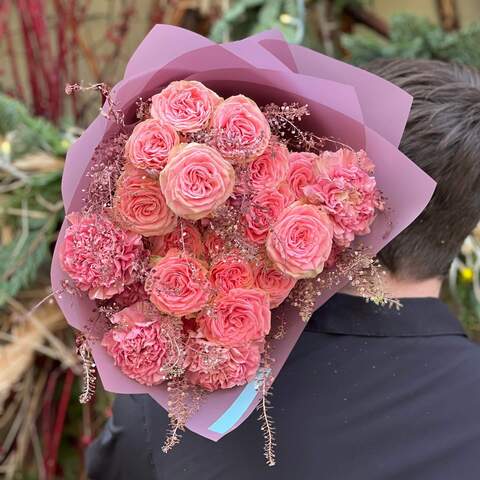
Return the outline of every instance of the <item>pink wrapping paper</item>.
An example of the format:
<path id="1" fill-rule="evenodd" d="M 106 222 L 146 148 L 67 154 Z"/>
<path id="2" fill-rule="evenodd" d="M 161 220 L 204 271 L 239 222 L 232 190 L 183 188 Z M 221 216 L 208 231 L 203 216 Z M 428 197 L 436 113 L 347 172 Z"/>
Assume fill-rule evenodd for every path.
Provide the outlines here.
<path id="1" fill-rule="evenodd" d="M 309 105 L 311 114 L 300 126 L 323 136 L 331 136 L 355 148 L 364 148 L 376 166 L 377 183 L 387 199 L 389 215 L 380 215 L 374 223 L 371 234 L 362 238 L 362 243 L 378 251 L 413 221 L 426 206 L 435 188 L 435 183 L 397 149 L 408 115 L 412 99 L 407 93 L 386 81 L 367 72 L 299 46 L 287 44 L 278 31 L 263 32 L 241 41 L 218 45 L 192 32 L 168 25 L 156 25 L 137 49 L 127 65 L 124 77 L 114 88 L 112 94 L 117 106 L 126 113 L 126 124 L 135 122 L 134 114 L 137 97 L 147 98 L 173 80 L 186 79 L 199 80 L 223 96 L 241 93 L 251 97 L 259 104 L 293 102 Z M 247 386 L 209 393 L 199 412 L 188 421 L 188 429 L 216 441 L 243 422 L 255 407 L 259 399 L 252 383 Z M 99 116 L 70 149 L 67 156 L 62 184 L 62 192 L 66 213 L 79 210 L 83 207 L 82 192 L 88 181 L 86 176 L 94 149 L 105 136 L 117 130 L 118 126 Z M 147 393 L 166 409 L 167 402 L 166 386 L 145 387 L 128 378 L 118 369 L 99 343 L 92 343 L 92 351 L 104 388 L 115 393 Z M 305 326 L 292 306 L 285 305 L 274 311 L 274 317 L 287 319 L 287 333 L 281 340 L 272 340 L 272 355 L 275 359 L 271 374 L 276 377 Z M 69 324 L 80 330 L 92 329 L 91 320 L 95 305 L 87 296 L 78 296 L 62 293 L 55 296 Z M 68 278 L 59 266 L 58 245 L 62 242 L 67 225 L 65 221 L 60 231 L 52 263 L 51 276 L 54 291 L 61 290 L 62 281 Z M 317 307 L 324 303 L 334 292 L 329 290 L 317 299 Z"/>

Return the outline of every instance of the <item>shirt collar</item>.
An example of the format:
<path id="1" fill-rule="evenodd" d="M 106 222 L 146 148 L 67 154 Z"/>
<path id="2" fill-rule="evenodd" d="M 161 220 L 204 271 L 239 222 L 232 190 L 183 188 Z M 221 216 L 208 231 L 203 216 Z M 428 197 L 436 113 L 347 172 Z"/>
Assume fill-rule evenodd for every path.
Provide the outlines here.
<path id="1" fill-rule="evenodd" d="M 436 298 L 411 298 L 399 299 L 402 306 L 398 309 L 394 307 L 383 307 L 367 302 L 362 298 L 344 294 L 337 294 L 314 313 L 307 326 L 307 330 L 325 333 L 352 335 L 385 337 L 394 336 L 410 336 L 466 335 L 460 323 L 453 315 L 445 304 Z"/>

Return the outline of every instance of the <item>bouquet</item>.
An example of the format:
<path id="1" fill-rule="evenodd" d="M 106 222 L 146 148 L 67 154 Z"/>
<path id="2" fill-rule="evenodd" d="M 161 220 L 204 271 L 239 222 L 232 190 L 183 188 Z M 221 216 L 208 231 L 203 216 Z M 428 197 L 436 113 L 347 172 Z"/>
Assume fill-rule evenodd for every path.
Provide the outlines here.
<path id="1" fill-rule="evenodd" d="M 259 402 L 265 435 L 267 464 L 274 464 L 272 420 L 268 411 L 268 390 L 312 312 L 347 280 L 367 299 L 383 304 L 394 301 L 383 291 L 381 268 L 373 254 L 422 210 L 433 190 L 433 182 L 365 123 L 363 114 L 397 144 L 410 103 L 403 92 L 373 76 L 341 65 L 360 77 L 358 91 L 368 75 L 394 99 L 403 116 L 396 128 L 377 122 L 382 115 L 350 86 L 298 73 L 291 56 L 297 51 L 271 32 L 226 46 L 203 45 L 207 40 L 180 29 L 159 25 L 143 42 L 128 65 L 125 80 L 108 94 L 102 113 L 71 150 L 64 175 L 63 191 L 67 215 L 58 240 L 51 274 L 57 297 L 69 322 L 83 333 L 78 342 L 87 377 L 82 401 L 93 395 L 93 355 L 105 386 L 116 392 L 147 392 L 168 409 L 171 425 L 163 451 L 175 446 L 186 426 L 216 441 L 240 423 Z M 164 64 L 152 66 L 152 52 L 166 37 L 187 50 Z M 328 59 L 325 76 L 336 76 L 339 63 Z M 193 38 L 202 40 L 193 53 L 188 51 Z M 244 56 L 253 53 L 258 64 L 247 64 Z M 303 55 L 324 59 L 310 51 L 299 50 Z M 69 94 L 85 87 L 68 86 Z"/>

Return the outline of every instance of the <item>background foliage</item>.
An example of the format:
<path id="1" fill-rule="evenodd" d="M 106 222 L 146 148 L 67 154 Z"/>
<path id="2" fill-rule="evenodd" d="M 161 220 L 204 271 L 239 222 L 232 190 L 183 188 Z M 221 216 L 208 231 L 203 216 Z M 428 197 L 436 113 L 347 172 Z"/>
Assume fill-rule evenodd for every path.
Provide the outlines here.
<path id="1" fill-rule="evenodd" d="M 385 39 L 370 33 L 356 34 L 346 34 L 341 37 L 342 45 L 349 53 L 349 61 L 361 65 L 379 57 L 386 58 L 423 58 L 447 61 L 455 61 L 480 67 L 480 23 L 475 23 L 457 31 L 447 32 L 437 25 L 425 18 L 420 18 L 410 14 L 400 14 L 392 17 L 390 24 L 390 33 L 389 38 Z"/>

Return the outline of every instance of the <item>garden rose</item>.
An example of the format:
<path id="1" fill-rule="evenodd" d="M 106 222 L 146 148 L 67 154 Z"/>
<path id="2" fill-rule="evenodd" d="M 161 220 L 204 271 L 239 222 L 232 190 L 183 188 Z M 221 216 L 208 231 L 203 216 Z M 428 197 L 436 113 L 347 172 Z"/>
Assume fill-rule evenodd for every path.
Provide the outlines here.
<path id="1" fill-rule="evenodd" d="M 289 166 L 289 158 L 287 148 L 282 143 L 273 143 L 268 146 L 264 153 L 253 160 L 248 165 L 248 186 L 249 190 L 259 191 L 276 188 L 280 183 L 286 179 Z"/>
<path id="2" fill-rule="evenodd" d="M 259 245 L 263 245 L 272 226 L 288 204 L 288 198 L 281 192 L 276 189 L 274 190 L 267 190 L 260 192 L 253 196 L 249 207 L 244 216 L 244 231 L 247 238 L 252 242 Z"/>
<path id="3" fill-rule="evenodd" d="M 173 212 L 168 208 L 157 180 L 149 176 L 143 171 L 132 167 L 128 167 L 118 180 L 113 203 L 113 210 L 116 218 L 122 226 L 127 229 L 144 236 L 164 235 L 174 230 L 177 223 L 177 219 Z"/>
<path id="4" fill-rule="evenodd" d="M 108 299 L 123 291 L 125 286 L 135 281 L 139 270 L 145 257 L 145 253 L 141 236 L 129 231 L 124 231 L 112 223 L 108 218 L 96 214 L 84 215 L 76 212 L 68 215 L 67 220 L 72 224 L 66 229 L 63 242 L 60 247 L 59 252 L 60 263 L 64 271 L 69 275 L 80 290 L 86 291 L 91 299 Z"/>
<path id="5" fill-rule="evenodd" d="M 292 152 L 289 157 L 289 168 L 287 176 L 287 182 L 294 193 L 297 200 L 303 198 L 304 198 L 303 188 L 308 185 L 315 183 L 314 161 L 318 160 L 318 156 L 309 152 Z"/>
<path id="6" fill-rule="evenodd" d="M 179 138 L 177 133 L 171 125 L 156 119 L 148 119 L 136 125 L 125 146 L 126 157 L 131 164 L 137 168 L 157 171 L 161 171 L 167 162 L 168 155 L 171 149 L 179 143 Z"/>
<path id="7" fill-rule="evenodd" d="M 216 345 L 193 334 L 188 339 L 186 345 L 186 378 L 191 384 L 199 386 L 210 392 L 220 389 L 226 389 L 243 385 L 254 379 L 259 368 L 261 357 L 261 346 L 255 343 L 236 347 L 225 347 Z"/>
<path id="8" fill-rule="evenodd" d="M 203 308 L 209 299 L 211 291 L 211 287 L 208 277 L 208 271 L 200 261 L 182 253 L 171 250 L 167 255 L 158 261 L 148 275 L 145 285 L 145 289 L 149 295 L 150 301 L 162 312 L 176 316 L 182 316 L 197 312 Z"/>
<path id="9" fill-rule="evenodd" d="M 293 203 L 296 199 L 295 194 L 286 181 L 280 183 L 277 187 L 277 191 L 281 193 L 282 194 L 284 198 L 285 206 L 287 206 Z"/>
<path id="10" fill-rule="evenodd" d="M 235 346 L 244 345 L 250 342 L 263 340 L 270 330 L 271 326 L 271 315 L 268 297 L 266 293 L 258 289 L 234 288 L 225 295 L 217 297 L 212 308 L 200 314 L 197 318 L 200 331 L 208 340 L 223 346 Z"/>
<path id="11" fill-rule="evenodd" d="M 196 257 L 202 257 L 205 251 L 201 234 L 197 228 L 193 224 L 186 222 L 180 222 L 177 226 L 174 231 L 166 235 L 153 237 L 150 240 L 150 250 L 152 255 L 159 256 L 165 256 L 171 248 L 186 252 Z"/>
<path id="12" fill-rule="evenodd" d="M 217 260 L 211 265 L 210 274 L 210 281 L 219 294 L 225 294 L 234 288 L 247 288 L 252 286 L 254 280 L 252 266 L 238 254 L 233 253 Z"/>
<path id="13" fill-rule="evenodd" d="M 184 133 L 195 132 L 207 127 L 214 109 L 222 100 L 217 94 L 199 82 L 182 80 L 172 82 L 158 94 L 154 95 L 152 98 L 151 114 L 154 119 L 158 119 L 173 126 L 178 131 Z"/>
<path id="14" fill-rule="evenodd" d="M 203 242 L 208 256 L 211 260 L 218 256 L 222 252 L 224 248 L 224 241 L 220 235 L 213 230 L 210 229 L 203 233 Z"/>
<path id="15" fill-rule="evenodd" d="M 229 98 L 219 105 L 214 112 L 212 119 L 212 127 L 217 136 L 217 147 L 224 157 L 237 161 L 250 160 L 262 154 L 265 150 L 270 142 L 271 134 L 270 127 L 267 120 L 254 101 L 242 95 L 236 95 Z"/>
<path id="16" fill-rule="evenodd" d="M 313 278 L 321 272 L 331 252 L 333 235 L 333 225 L 327 214 L 320 210 L 317 206 L 296 202 L 284 210 L 273 227 L 267 238 L 266 245 L 267 254 L 277 268 L 286 274 L 296 279 L 305 278 Z"/>
<path id="17" fill-rule="evenodd" d="M 214 149 L 204 144 L 191 143 L 179 147 L 171 152 L 168 163 L 160 175 L 160 185 L 168 206 L 176 215 L 189 220 L 197 220 L 205 217 L 212 213 L 216 208 L 223 204 L 232 193 L 235 182 L 235 173 L 231 164 L 227 161 Z"/>
<path id="18" fill-rule="evenodd" d="M 113 315 L 112 320 L 114 327 L 105 333 L 101 343 L 113 358 L 116 365 L 121 369 L 124 374 L 142 384 L 149 386 L 158 384 L 167 379 L 170 370 L 183 366 L 184 361 L 182 350 L 179 346 L 182 342 L 182 325 L 180 321 L 160 314 L 155 308 L 147 302 L 138 302 Z"/>
<path id="19" fill-rule="evenodd" d="M 283 273 L 272 265 L 268 265 L 263 262 L 255 268 L 255 274 L 254 285 L 268 294 L 271 309 L 278 307 L 287 297 L 296 284 L 296 280 L 293 278 Z"/>
<path id="20" fill-rule="evenodd" d="M 383 210 L 383 203 L 380 193 L 377 188 L 375 178 L 369 175 L 365 169 L 373 170 L 370 162 L 363 151 L 358 154 L 347 149 L 341 149 L 336 152 L 325 152 L 319 159 L 316 164 L 318 175 L 314 184 L 306 186 L 303 190 L 309 202 L 320 205 L 330 216 L 333 222 L 335 242 L 339 245 L 347 248 L 357 235 L 364 235 L 370 232 L 370 226 L 376 217 L 376 210 Z"/>

